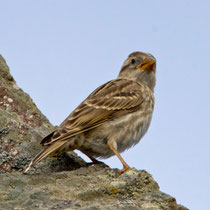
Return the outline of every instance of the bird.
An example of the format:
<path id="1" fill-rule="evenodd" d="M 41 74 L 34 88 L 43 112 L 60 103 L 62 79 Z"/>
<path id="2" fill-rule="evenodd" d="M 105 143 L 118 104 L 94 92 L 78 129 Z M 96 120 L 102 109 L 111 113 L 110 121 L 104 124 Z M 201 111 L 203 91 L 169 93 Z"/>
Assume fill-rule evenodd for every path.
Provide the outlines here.
<path id="1" fill-rule="evenodd" d="M 130 169 L 130 166 L 128 165 L 120 154 L 138 143 L 147 131 L 151 123 L 154 107 L 154 90 L 156 83 L 156 59 L 152 54 L 143 52 L 135 51 L 129 55 L 123 64 L 117 78 L 106 83 L 100 86 L 91 93 L 55 130 L 44 138 L 40 143 L 44 148 L 31 162 L 24 172 L 26 172 L 37 163 L 46 157 L 55 153 L 56 154 L 64 153 L 69 151 L 78 150 L 85 154 L 94 163 L 100 162 L 96 158 L 107 158 L 116 155 L 123 165 L 122 169 L 117 171 L 121 174 Z"/>

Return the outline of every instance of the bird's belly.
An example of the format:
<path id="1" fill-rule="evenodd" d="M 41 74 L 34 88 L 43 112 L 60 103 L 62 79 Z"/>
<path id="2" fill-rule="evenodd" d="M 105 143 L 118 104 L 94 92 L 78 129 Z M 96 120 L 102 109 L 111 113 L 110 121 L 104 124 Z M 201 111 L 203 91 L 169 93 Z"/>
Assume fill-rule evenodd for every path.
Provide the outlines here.
<path id="1" fill-rule="evenodd" d="M 95 157 L 107 158 L 114 155 L 114 154 L 110 149 L 107 144 L 107 142 L 110 138 L 114 138 L 114 141 L 116 141 L 118 152 L 122 152 L 138 143 L 143 136 L 146 132 L 150 124 L 152 116 L 152 113 L 147 114 L 143 113 L 132 113 L 128 115 L 116 120 L 103 125 L 95 129 L 91 132 L 87 134 L 83 145 L 81 151 L 90 156 Z"/>
<path id="2" fill-rule="evenodd" d="M 131 119 L 129 119 L 129 115 L 127 122 L 125 119 L 125 123 L 122 124 L 122 129 L 120 129 L 117 136 L 116 135 L 117 148 L 119 152 L 122 152 L 137 144 L 141 139 L 147 131 L 151 122 L 152 114 L 146 115 L 147 116 L 142 116 L 140 113 L 139 116 L 131 117 Z"/>

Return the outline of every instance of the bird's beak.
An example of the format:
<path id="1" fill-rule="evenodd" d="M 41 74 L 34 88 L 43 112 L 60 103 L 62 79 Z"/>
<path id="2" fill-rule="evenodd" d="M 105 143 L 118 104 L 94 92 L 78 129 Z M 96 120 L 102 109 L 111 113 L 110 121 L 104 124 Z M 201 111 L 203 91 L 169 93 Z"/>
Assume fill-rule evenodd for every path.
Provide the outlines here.
<path id="1" fill-rule="evenodd" d="M 152 59 L 145 58 L 143 62 L 141 64 L 136 66 L 136 70 L 137 69 L 148 71 L 152 71 L 155 72 L 155 70 L 156 60 Z"/>

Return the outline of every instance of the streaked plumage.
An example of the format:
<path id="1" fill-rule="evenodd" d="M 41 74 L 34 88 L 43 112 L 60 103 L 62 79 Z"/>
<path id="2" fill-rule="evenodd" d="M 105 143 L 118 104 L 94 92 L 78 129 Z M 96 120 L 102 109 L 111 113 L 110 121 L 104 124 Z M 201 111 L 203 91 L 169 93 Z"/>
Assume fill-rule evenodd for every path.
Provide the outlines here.
<path id="1" fill-rule="evenodd" d="M 41 144 L 47 148 L 36 156 L 25 172 L 43 158 L 54 152 L 64 152 L 78 149 L 88 156 L 91 160 L 96 161 L 95 158 L 99 157 L 103 158 L 107 158 L 116 154 L 121 161 L 124 167 L 120 172 L 126 171 L 129 167 L 122 158 L 119 153 L 138 143 L 146 132 L 151 122 L 154 105 L 154 99 L 153 92 L 155 85 L 155 75 L 156 61 L 154 57 L 150 54 L 139 52 L 133 52 L 124 63 L 117 79 L 108 82 L 99 87 L 86 98 L 66 119 L 57 129 L 42 140 Z"/>

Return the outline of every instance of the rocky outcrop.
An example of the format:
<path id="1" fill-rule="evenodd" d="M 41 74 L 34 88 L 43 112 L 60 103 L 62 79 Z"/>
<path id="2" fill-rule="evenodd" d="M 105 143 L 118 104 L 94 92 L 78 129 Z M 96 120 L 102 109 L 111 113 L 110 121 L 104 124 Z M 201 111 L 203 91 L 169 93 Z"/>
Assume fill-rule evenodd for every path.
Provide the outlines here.
<path id="1" fill-rule="evenodd" d="M 30 161 L 41 149 L 40 142 L 42 138 L 54 129 L 47 119 L 38 109 L 32 100 L 16 83 L 10 72 L 5 60 L 0 55 L 0 182 L 0 209 L 79 209 L 87 209 L 91 210 L 106 209 L 123 209 L 127 210 L 144 209 L 152 210 L 161 209 L 176 209 L 183 210 L 187 208 L 177 204 L 174 198 L 160 191 L 159 187 L 150 174 L 145 171 L 139 171 L 134 168 L 119 176 L 115 169 L 111 169 L 104 164 L 94 165 L 90 166 L 73 152 L 61 156 L 57 158 L 48 158 L 41 162 L 27 174 L 23 174 L 23 169 L 28 165 Z"/>

